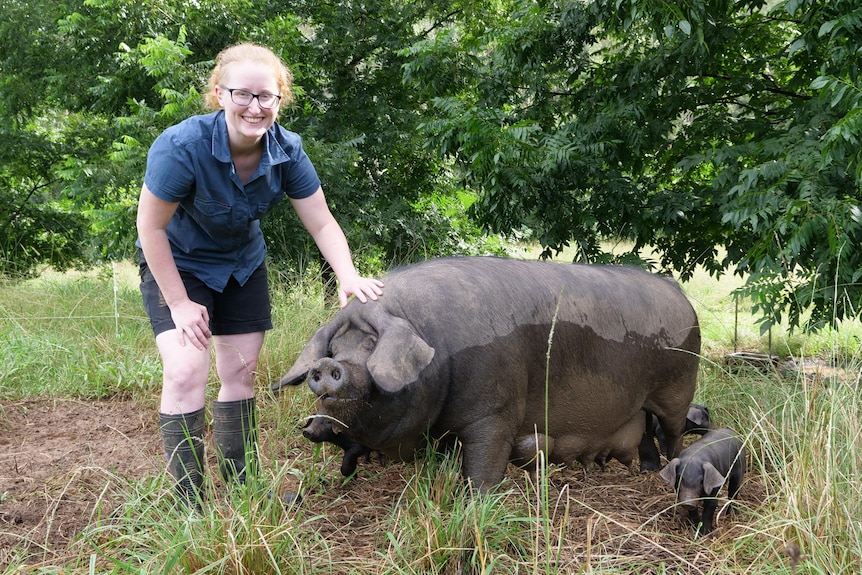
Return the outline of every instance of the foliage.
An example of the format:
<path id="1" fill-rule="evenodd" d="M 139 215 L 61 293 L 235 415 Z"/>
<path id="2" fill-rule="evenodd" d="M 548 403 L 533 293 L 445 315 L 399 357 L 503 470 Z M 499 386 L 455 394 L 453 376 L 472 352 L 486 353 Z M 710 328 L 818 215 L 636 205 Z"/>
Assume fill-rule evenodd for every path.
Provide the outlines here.
<path id="1" fill-rule="evenodd" d="M 62 268 L 130 256 L 134 251 L 134 213 L 148 146 L 165 127 L 201 110 L 200 94 L 216 52 L 232 43 L 246 39 L 271 45 L 294 70 L 299 105 L 282 111 L 281 122 L 300 133 L 323 181 L 326 194 L 361 264 L 371 268 L 451 253 L 500 253 L 499 239 L 488 240 L 487 232 L 536 240 L 549 256 L 572 244 L 583 261 L 638 263 L 689 277 L 698 268 L 746 277 L 739 297 L 750 297 L 765 329 L 786 319 L 791 325 L 815 329 L 858 316 L 862 307 L 861 81 L 855 56 L 862 45 L 862 9 L 855 0 L 689 0 L 673 3 L 644 0 L 498 0 L 494 2 L 374 0 L 361 4 L 230 0 L 138 2 L 127 0 L 0 0 L 0 110 L 5 147 L 0 154 L 0 273 L 27 276 L 47 265 Z M 287 204 L 264 223 L 272 259 L 289 269 L 318 259 L 318 254 Z M 605 248 L 608 238 L 632 243 L 629 253 L 612 254 Z M 657 261 L 645 260 L 644 248 L 653 248 Z"/>
<path id="2" fill-rule="evenodd" d="M 718 275 L 728 270 L 749 278 L 741 294 L 752 296 L 764 330 L 787 315 L 791 324 L 815 328 L 857 315 L 862 307 L 862 231 L 859 170 L 860 84 L 855 55 L 862 42 L 862 7 L 852 1 L 789 0 L 766 6 L 763 1 L 691 0 L 681 3 L 628 1 L 564 2 L 512 2 L 505 2 L 494 19 L 478 12 L 447 31 L 412 45 L 405 76 L 438 113 L 423 125 L 437 151 L 457 162 L 463 182 L 481 195 L 473 213 L 492 230 L 530 229 L 549 255 L 574 242 L 580 260 L 599 261 L 615 259 L 603 249 L 601 240 L 620 237 L 633 242 L 632 256 L 648 245 L 658 249 L 661 267 L 687 278 L 699 265 Z M 455 70 L 458 81 L 440 81 L 442 70 Z"/>
<path id="3" fill-rule="evenodd" d="M 10 18 L 3 26 L 0 110 L 17 121 L 3 128 L 7 140 L 21 143 L 8 149 L 0 179 L 0 192 L 10 210 L 2 213 L 3 273 L 30 273 L 43 262 L 58 267 L 130 256 L 134 249 L 134 214 L 149 145 L 165 127 L 202 110 L 200 93 L 216 53 L 227 45 L 246 39 L 267 44 L 280 53 L 294 70 L 301 106 L 282 112 L 282 122 L 303 135 L 335 212 L 340 216 L 360 258 L 386 263 L 443 253 L 471 243 L 482 243 L 476 228 L 468 225 L 463 214 L 434 221 L 421 209 L 441 187 L 438 159 L 423 151 L 416 128 L 420 106 L 401 85 L 399 47 L 414 42 L 424 26 L 433 26 L 442 8 L 437 4 L 383 0 L 354 11 L 349 3 L 334 6 L 299 2 L 286 9 L 273 3 L 230 0 L 187 3 L 171 0 L 155 4 L 118 0 L 77 0 L 59 5 L 41 0 L 1 1 Z M 296 263 L 316 258 L 316 252 L 287 204 L 265 226 L 274 260 Z M 43 142 L 37 126 L 47 124 L 52 117 L 50 142 Z M 451 241 L 452 230 L 458 230 L 460 241 Z"/>
<path id="4" fill-rule="evenodd" d="M 85 260 L 86 229 L 70 203 L 56 194 L 59 187 L 58 178 L 48 169 L 50 159 L 70 152 L 66 142 L 51 141 L 42 130 L 12 130 L 7 126 L 0 129 L 0 136 L 4 142 L 0 155 L 0 189 L 4 190 L 0 212 L 0 267 L 9 277 L 29 276 L 36 265 L 46 263 L 62 270 Z M 27 148 L 28 154 L 23 156 L 17 152 Z"/>
<path id="5" fill-rule="evenodd" d="M 486 245 L 478 229 L 467 221 L 455 194 L 437 157 L 424 148 L 422 134 L 416 129 L 422 117 L 422 105 L 413 91 L 401 85 L 401 68 L 407 63 L 399 50 L 452 19 L 449 2 L 386 0 L 374 0 L 355 10 L 352 3 L 321 4 L 316 2 L 297 2 L 291 8 L 304 34 L 281 49 L 294 72 L 296 85 L 302 90 L 301 107 L 283 112 L 282 123 L 303 135 L 305 145 L 320 174 L 331 207 L 345 229 L 355 253 L 365 262 L 376 263 L 376 267 L 453 253 L 497 253 L 496 247 Z M 278 260 L 301 261 L 316 257 L 289 206 L 282 206 L 263 223 L 270 238 L 270 254 Z M 279 37 L 268 33 L 270 39 Z"/>
<path id="6" fill-rule="evenodd" d="M 60 4 L 41 0 L 1 0 L 3 16 L 0 49 L 0 113 L 10 120 L 2 127 L 4 140 L 17 145 L 5 147 L 0 182 L 0 196 L 8 210 L 3 213 L 2 273 L 31 274 L 40 263 L 62 268 L 130 254 L 134 239 L 134 206 L 140 186 L 145 148 L 161 129 L 199 107 L 191 78 L 200 79 L 198 63 L 182 65 L 191 44 L 209 57 L 235 28 L 239 12 L 220 11 L 180 2 L 155 4 L 116 0 L 76 0 Z M 194 22 L 193 33 L 187 38 L 182 22 Z M 233 8 L 251 10 L 242 3 Z M 173 41 L 159 31 L 169 31 Z"/>

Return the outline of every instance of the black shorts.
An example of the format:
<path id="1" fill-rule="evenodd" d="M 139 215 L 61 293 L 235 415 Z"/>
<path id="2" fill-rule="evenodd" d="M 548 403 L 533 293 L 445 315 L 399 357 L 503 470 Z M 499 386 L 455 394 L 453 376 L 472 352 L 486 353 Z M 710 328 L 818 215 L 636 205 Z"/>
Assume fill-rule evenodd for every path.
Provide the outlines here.
<path id="1" fill-rule="evenodd" d="M 232 335 L 258 332 L 273 329 L 272 321 L 266 264 L 261 264 L 244 285 L 240 286 L 235 278 L 231 277 L 223 292 L 220 293 L 210 288 L 191 273 L 180 271 L 180 275 L 191 300 L 207 307 L 210 319 L 210 329 L 214 335 Z M 170 311 L 154 278 L 147 264 L 140 263 L 141 291 L 145 310 L 150 319 L 153 331 L 156 336 L 165 331 L 175 328 Z"/>

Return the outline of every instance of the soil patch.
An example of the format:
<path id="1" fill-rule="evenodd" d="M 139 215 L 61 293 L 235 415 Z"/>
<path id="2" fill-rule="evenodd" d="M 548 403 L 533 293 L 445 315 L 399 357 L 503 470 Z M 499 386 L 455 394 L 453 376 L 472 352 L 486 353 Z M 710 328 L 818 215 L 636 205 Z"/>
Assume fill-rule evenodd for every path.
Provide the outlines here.
<path id="1" fill-rule="evenodd" d="M 160 471 L 163 466 L 157 458 L 161 446 L 154 409 L 125 401 L 90 401 L 59 399 L 27 399 L 3 405 L 0 414 L 0 568 L 8 562 L 7 554 L 16 546 L 26 547 L 36 553 L 41 546 L 45 560 L 57 554 L 91 522 L 95 501 L 110 507 L 112 487 L 129 478 L 139 478 Z M 112 510 L 101 508 L 102 513 Z"/>
<path id="2" fill-rule="evenodd" d="M 16 401 L 0 406 L 0 572 L 14 559 L 13 548 L 27 549 L 30 564 L 62 565 L 65 556 L 74 553 L 70 544 L 98 516 L 103 518 L 119 505 L 127 481 L 157 476 L 165 470 L 155 406 L 119 400 L 95 401 L 38 398 Z M 673 504 L 673 496 L 657 474 L 633 476 L 619 464 L 611 464 L 606 471 L 575 469 L 557 471 L 550 479 L 554 497 L 576 499 L 578 504 L 565 507 L 571 527 L 564 545 L 574 561 L 590 553 L 590 533 L 635 532 L 646 519 L 653 521 L 649 537 L 631 536 L 631 556 L 670 561 L 690 554 L 690 534 L 681 529 L 666 510 Z M 341 556 L 371 559 L 381 544 L 381 527 L 404 492 L 407 479 L 414 469 L 411 464 L 388 464 L 373 457 L 359 464 L 365 471 L 342 486 L 335 457 L 323 472 L 333 477 L 332 490 L 311 494 L 302 504 L 319 515 L 318 529 L 345 551 Z M 761 498 L 759 480 L 748 477 L 742 491 L 743 507 L 755 507 Z M 732 537 L 738 516 L 722 519 L 724 535 Z M 298 436 L 292 449 L 312 450 L 314 445 Z M 522 484 L 521 472 L 510 466 L 509 475 Z M 657 550 L 667 551 L 668 557 L 656 557 Z"/>

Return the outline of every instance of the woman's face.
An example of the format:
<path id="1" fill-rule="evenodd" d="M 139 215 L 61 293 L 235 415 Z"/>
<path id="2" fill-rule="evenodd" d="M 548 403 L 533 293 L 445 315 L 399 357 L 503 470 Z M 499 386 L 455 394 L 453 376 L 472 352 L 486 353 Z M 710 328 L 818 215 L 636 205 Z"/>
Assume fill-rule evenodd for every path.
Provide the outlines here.
<path id="1" fill-rule="evenodd" d="M 276 120 L 279 107 L 277 102 L 270 108 L 261 107 L 258 97 L 252 98 L 251 102 L 245 105 L 234 103 L 229 89 L 235 90 L 234 97 L 237 101 L 242 101 L 237 91 L 243 91 L 258 95 L 279 95 L 277 79 L 273 71 L 267 64 L 255 61 L 244 61 L 235 63 L 225 70 L 221 85 L 216 86 L 216 93 L 220 104 L 224 110 L 230 139 L 232 145 L 249 146 L 257 143 Z"/>

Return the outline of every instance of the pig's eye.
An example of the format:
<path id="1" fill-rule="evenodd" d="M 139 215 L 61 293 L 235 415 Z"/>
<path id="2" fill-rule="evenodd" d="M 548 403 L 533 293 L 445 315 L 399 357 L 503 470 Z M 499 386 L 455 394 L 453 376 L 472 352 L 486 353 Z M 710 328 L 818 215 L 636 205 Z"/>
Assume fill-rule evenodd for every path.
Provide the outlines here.
<path id="1" fill-rule="evenodd" d="M 377 341 L 377 337 L 368 336 L 363 339 L 360 345 L 363 350 L 368 352 L 373 351 L 376 345 Z"/>

